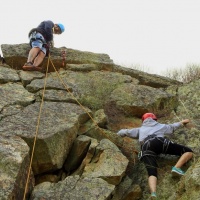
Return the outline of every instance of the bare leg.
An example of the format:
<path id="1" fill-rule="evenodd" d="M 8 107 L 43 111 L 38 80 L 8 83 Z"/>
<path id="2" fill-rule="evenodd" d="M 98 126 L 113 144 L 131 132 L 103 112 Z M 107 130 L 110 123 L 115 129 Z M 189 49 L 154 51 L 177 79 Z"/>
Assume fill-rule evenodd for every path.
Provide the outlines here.
<path id="1" fill-rule="evenodd" d="M 191 152 L 187 152 L 183 154 L 179 159 L 175 166 L 176 168 L 180 168 L 189 160 L 193 157 L 193 153 Z"/>
<path id="2" fill-rule="evenodd" d="M 40 51 L 40 48 L 36 47 L 35 47 L 31 49 L 29 53 L 27 62 L 33 62 L 36 57 Z"/>
<path id="3" fill-rule="evenodd" d="M 33 66 L 34 65 L 35 66 L 39 66 L 41 64 L 45 57 L 45 55 L 43 51 L 40 51 L 37 56 L 34 60 Z"/>
<path id="4" fill-rule="evenodd" d="M 148 181 L 149 186 L 151 194 L 152 192 L 156 192 L 157 181 L 157 177 L 153 176 L 149 176 Z"/>

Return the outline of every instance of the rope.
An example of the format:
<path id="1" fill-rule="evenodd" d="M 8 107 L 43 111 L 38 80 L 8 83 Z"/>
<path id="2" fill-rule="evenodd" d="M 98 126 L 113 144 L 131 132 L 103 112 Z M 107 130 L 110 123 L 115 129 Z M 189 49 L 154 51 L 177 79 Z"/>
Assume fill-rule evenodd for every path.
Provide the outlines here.
<path id="1" fill-rule="evenodd" d="M 29 181 L 31 171 L 31 167 L 32 165 L 34 152 L 35 150 L 36 142 L 38 134 L 39 127 L 40 123 L 41 113 L 44 101 L 44 95 L 46 87 L 47 74 L 49 65 L 49 63 L 50 55 L 48 58 L 47 68 L 45 78 L 44 87 L 43 91 L 42 98 L 40 106 L 38 118 L 37 123 L 35 135 L 33 144 L 31 156 L 30 161 L 28 172 L 25 188 L 24 193 L 23 200 L 25 200 L 26 192 L 27 194 L 27 189 Z"/>

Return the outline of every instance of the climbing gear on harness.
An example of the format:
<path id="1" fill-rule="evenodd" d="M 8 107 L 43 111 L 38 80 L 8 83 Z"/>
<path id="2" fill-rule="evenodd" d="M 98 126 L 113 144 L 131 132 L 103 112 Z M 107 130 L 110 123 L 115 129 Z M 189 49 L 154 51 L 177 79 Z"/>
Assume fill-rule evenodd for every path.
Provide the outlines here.
<path id="1" fill-rule="evenodd" d="M 156 157 L 158 155 L 154 152 L 149 150 L 143 151 L 143 150 L 139 152 L 138 155 L 138 159 L 140 160 L 143 158 L 141 157 L 148 156 L 152 156 Z"/>
<path id="2" fill-rule="evenodd" d="M 148 118 L 153 118 L 151 119 L 157 120 L 157 117 L 152 113 L 145 113 L 142 117 L 142 121 L 143 121 Z"/>
<path id="3" fill-rule="evenodd" d="M 64 68 L 66 56 L 66 52 L 67 51 L 63 50 L 61 52 L 62 60 L 62 64 Z"/>
<path id="4" fill-rule="evenodd" d="M 157 139 L 163 143 L 163 148 L 162 153 L 166 153 L 168 149 L 170 143 L 172 143 L 169 139 L 160 137 L 156 137 L 156 139 Z"/>
<path id="5" fill-rule="evenodd" d="M 65 30 L 65 28 L 63 24 L 59 23 L 56 25 L 58 25 L 61 31 L 62 34 Z"/>
<path id="6" fill-rule="evenodd" d="M 176 168 L 175 166 L 173 167 L 172 168 L 172 172 L 171 170 L 172 176 L 182 176 L 186 173 L 179 168 Z"/>

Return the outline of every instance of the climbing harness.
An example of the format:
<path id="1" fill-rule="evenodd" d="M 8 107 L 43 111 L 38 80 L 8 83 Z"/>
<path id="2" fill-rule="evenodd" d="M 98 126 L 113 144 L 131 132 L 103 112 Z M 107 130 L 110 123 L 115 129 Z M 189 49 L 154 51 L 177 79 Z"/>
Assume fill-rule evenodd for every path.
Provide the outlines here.
<path id="1" fill-rule="evenodd" d="M 156 139 L 156 135 L 154 134 L 147 136 L 141 143 L 140 141 L 141 146 L 141 150 L 138 154 L 138 159 L 141 160 L 143 156 L 148 156 L 146 155 L 153 156 L 157 156 L 157 154 L 152 151 L 148 150 L 145 150 L 143 149 L 144 145 L 148 144 L 147 145 L 147 148 L 145 149 L 148 149 L 150 146 L 150 142 L 155 139 Z"/>
<path id="2" fill-rule="evenodd" d="M 36 40 L 40 40 L 43 44 L 43 45 L 47 45 L 47 44 L 43 36 L 42 35 L 39 37 L 37 37 L 37 33 L 40 33 L 36 31 L 35 31 L 31 32 L 31 33 L 29 37 L 30 41 L 30 46 L 32 42 Z"/>
<path id="3" fill-rule="evenodd" d="M 138 158 L 140 161 L 142 157 L 145 156 L 157 156 L 157 154 L 150 150 L 147 150 L 150 147 L 151 143 L 152 140 L 156 139 L 163 143 L 162 152 L 164 155 L 167 152 L 169 145 L 171 142 L 169 139 L 161 137 L 157 137 L 155 134 L 151 134 L 153 135 L 148 136 L 140 143 L 141 145 L 141 150 L 138 154 Z M 146 144 L 146 151 L 145 149 L 144 151 L 144 147 Z"/>

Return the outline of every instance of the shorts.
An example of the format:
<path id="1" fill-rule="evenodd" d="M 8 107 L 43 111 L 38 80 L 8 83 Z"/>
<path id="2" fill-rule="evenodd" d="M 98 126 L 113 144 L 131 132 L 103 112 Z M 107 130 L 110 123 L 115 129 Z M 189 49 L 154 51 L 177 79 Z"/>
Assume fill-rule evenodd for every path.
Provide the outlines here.
<path id="1" fill-rule="evenodd" d="M 155 137 L 146 142 L 145 143 L 142 147 L 142 151 L 152 151 L 157 155 L 161 154 L 161 153 L 165 154 L 181 156 L 183 154 L 187 152 L 193 152 L 191 149 L 185 146 L 175 143 L 174 143 L 169 140 L 165 138 L 159 137 Z M 142 157 L 142 159 L 141 159 L 144 163 L 146 167 L 149 177 L 150 176 L 152 175 L 157 177 L 157 167 L 158 169 L 157 161 L 157 157 L 152 155 L 149 155 Z"/>
<path id="2" fill-rule="evenodd" d="M 36 47 L 41 49 L 41 52 L 42 50 L 45 55 L 46 55 L 47 50 L 44 46 L 45 43 L 46 45 L 46 42 L 42 34 L 34 32 L 35 33 L 32 33 L 30 37 L 31 43 L 31 47 L 34 48 Z"/>

